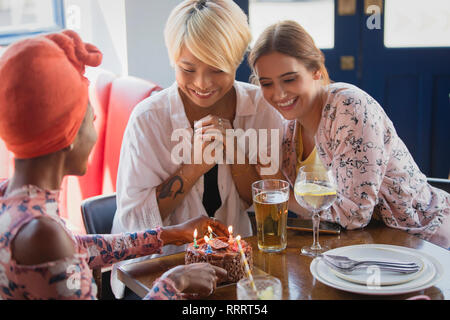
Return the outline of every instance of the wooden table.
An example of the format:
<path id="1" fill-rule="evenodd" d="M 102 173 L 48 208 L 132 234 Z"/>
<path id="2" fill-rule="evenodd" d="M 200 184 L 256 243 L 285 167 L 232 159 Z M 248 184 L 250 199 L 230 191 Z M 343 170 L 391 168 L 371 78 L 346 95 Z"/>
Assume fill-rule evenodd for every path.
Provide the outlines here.
<path id="1" fill-rule="evenodd" d="M 403 295 L 381 296 L 373 296 L 350 293 L 332 288 L 321 283 L 314 278 L 309 269 L 312 258 L 300 255 L 300 248 L 305 245 L 310 245 L 312 241 L 312 234 L 308 232 L 303 232 L 288 230 L 288 246 L 282 253 L 265 253 L 258 250 L 256 236 L 245 239 L 253 246 L 254 265 L 259 269 L 280 279 L 283 286 L 283 300 L 304 300 L 373 299 L 405 299 L 417 295 L 424 294 L 435 300 L 450 299 L 450 251 L 442 248 L 401 231 L 389 228 L 375 221 L 363 230 L 349 231 L 344 231 L 339 235 L 321 235 L 320 242 L 327 245 L 331 248 L 360 244 L 386 244 L 403 246 L 416 249 L 434 257 L 441 263 L 445 270 L 444 274 L 436 285 L 428 289 Z M 138 295 L 144 297 L 152 286 L 153 281 L 165 271 L 176 265 L 184 264 L 184 253 L 181 253 L 137 262 L 132 260 L 118 268 L 118 276 L 121 281 Z M 215 293 L 207 298 L 214 300 L 236 300 L 236 285 L 232 284 L 218 288 Z"/>

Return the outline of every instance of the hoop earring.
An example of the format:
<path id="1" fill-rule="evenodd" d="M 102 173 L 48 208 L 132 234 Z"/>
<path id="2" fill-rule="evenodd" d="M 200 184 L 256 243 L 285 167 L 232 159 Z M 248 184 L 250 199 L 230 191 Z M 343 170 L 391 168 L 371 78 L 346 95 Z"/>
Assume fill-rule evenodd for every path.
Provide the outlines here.
<path id="1" fill-rule="evenodd" d="M 74 144 L 73 143 L 71 144 L 65 148 L 63 150 L 67 152 L 69 152 L 73 150 L 74 148 Z"/>

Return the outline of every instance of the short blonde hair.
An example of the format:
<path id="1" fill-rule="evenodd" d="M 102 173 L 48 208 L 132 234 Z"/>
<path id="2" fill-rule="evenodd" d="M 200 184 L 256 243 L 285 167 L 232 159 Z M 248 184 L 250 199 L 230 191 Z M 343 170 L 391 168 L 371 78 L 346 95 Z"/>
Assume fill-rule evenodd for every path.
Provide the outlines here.
<path id="1" fill-rule="evenodd" d="M 238 5 L 231 0 L 185 0 L 175 7 L 172 11 L 166 23 L 164 34 L 170 60 L 172 66 L 174 66 L 180 55 L 184 45 L 196 58 L 209 65 L 230 74 L 235 72 L 237 68 L 242 61 L 245 53 L 251 40 L 251 35 L 248 23 L 247 17 Z"/>

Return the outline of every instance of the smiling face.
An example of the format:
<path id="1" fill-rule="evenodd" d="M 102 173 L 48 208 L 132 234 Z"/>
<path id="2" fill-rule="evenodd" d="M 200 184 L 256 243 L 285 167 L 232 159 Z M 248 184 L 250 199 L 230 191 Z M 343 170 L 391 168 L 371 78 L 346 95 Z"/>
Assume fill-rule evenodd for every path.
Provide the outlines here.
<path id="1" fill-rule="evenodd" d="M 203 62 L 195 57 L 187 48 L 182 48 L 179 58 L 176 62 L 176 80 L 179 88 L 192 103 L 197 106 L 206 108 L 212 106 L 222 98 L 230 91 L 233 86 L 235 78 L 234 74 L 226 73 Z"/>
<path id="2" fill-rule="evenodd" d="M 314 101 L 321 87 L 321 75 L 319 71 L 311 71 L 306 68 L 304 64 L 294 57 L 277 52 L 272 52 L 258 58 L 255 64 L 255 70 L 265 99 L 282 114 L 284 118 L 289 120 L 306 118 L 314 108 Z"/>

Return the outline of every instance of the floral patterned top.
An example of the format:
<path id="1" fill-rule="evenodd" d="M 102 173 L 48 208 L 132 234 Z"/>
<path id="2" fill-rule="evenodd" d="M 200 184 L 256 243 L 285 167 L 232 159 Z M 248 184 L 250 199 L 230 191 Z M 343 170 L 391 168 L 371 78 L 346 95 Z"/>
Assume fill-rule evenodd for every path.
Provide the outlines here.
<path id="1" fill-rule="evenodd" d="M 35 186 L 27 186 L 12 192 L 8 196 L 4 196 L 8 182 L 4 181 L 0 183 L 0 299 L 96 299 L 97 289 L 92 273 L 91 268 L 108 266 L 118 261 L 161 252 L 163 243 L 160 237 L 161 229 L 113 235 L 75 235 L 67 229 L 64 222 L 58 215 L 58 191 L 51 191 L 43 190 Z M 75 244 L 76 255 L 59 260 L 36 265 L 20 265 L 12 258 L 11 243 L 20 229 L 32 220 L 44 217 L 53 219 L 66 231 Z M 166 278 L 156 280 L 151 291 L 144 299 L 178 299 L 182 297 L 172 281 Z"/>
<path id="2" fill-rule="evenodd" d="M 383 220 L 386 225 L 403 230 L 427 240 L 439 229 L 445 219 L 450 217 L 450 195 L 444 191 L 433 187 L 428 184 L 425 176 L 419 169 L 404 143 L 398 136 L 392 123 L 380 105 L 368 94 L 355 86 L 344 83 L 333 83 L 326 87 L 328 96 L 323 108 L 321 118 L 315 138 L 315 146 L 323 164 L 331 169 L 337 183 L 338 197 L 330 210 L 321 216 L 325 220 L 335 222 L 348 229 L 360 228 L 366 226 L 374 215 Z M 295 182 L 297 157 L 295 149 L 297 144 L 297 121 L 287 121 L 282 146 L 283 159 L 282 171 L 291 184 Z M 450 230 L 440 230 L 445 232 L 447 239 L 450 238 Z"/>

